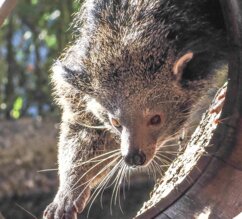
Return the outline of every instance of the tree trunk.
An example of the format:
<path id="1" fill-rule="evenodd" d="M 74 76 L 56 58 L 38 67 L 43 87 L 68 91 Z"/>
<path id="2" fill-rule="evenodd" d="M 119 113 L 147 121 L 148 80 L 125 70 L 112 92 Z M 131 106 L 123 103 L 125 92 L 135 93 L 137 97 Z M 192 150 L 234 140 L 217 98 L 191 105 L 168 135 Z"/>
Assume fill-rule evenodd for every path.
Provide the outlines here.
<path id="1" fill-rule="evenodd" d="M 0 2 L 0 26 L 2 25 L 5 19 L 11 12 L 14 8 L 16 6 L 17 0 L 4 0 Z"/>
<path id="2" fill-rule="evenodd" d="M 11 116 L 10 114 L 13 106 L 14 100 L 14 86 L 13 81 L 14 77 L 15 65 L 15 60 L 12 42 L 13 34 L 13 18 L 11 17 L 10 16 L 9 21 L 8 28 L 6 37 L 7 47 L 7 55 L 6 60 L 8 65 L 7 72 L 7 83 L 5 89 L 5 95 L 4 102 L 6 103 L 7 107 L 5 113 L 5 117 L 10 120 Z"/>

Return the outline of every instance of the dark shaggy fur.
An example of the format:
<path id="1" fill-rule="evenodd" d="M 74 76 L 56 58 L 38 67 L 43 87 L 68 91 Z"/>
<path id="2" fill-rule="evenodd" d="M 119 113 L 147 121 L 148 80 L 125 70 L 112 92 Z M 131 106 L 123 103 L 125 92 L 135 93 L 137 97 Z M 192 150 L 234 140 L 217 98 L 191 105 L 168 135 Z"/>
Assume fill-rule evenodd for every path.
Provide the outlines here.
<path id="1" fill-rule="evenodd" d="M 148 165 L 154 158 L 156 151 L 167 141 L 178 135 L 179 131 L 184 125 L 189 126 L 193 118 L 194 112 L 201 111 L 201 104 L 206 103 L 202 107 L 208 105 L 211 98 L 209 91 L 218 87 L 217 73 L 226 65 L 226 42 L 222 16 L 217 0 L 99 0 L 95 1 L 87 0 L 80 11 L 76 16 L 76 40 L 65 52 L 61 59 L 54 64 L 52 80 L 54 86 L 56 98 L 63 111 L 62 122 L 59 145 L 59 163 L 60 185 L 57 195 L 52 204 L 48 206 L 44 214 L 46 218 L 74 218 L 75 212 L 81 212 L 85 206 L 90 194 L 90 189 L 99 182 L 110 172 L 113 166 L 134 150 L 141 152 L 145 155 L 145 160 L 141 165 Z M 189 52 L 193 52 L 193 58 L 183 65 L 182 72 L 179 76 L 174 74 L 173 66 L 182 57 Z M 121 147 L 122 156 L 109 157 L 96 166 L 94 157 Z M 114 128 L 113 118 L 120 123 Z M 154 125 L 153 118 L 158 116 L 158 122 Z"/>

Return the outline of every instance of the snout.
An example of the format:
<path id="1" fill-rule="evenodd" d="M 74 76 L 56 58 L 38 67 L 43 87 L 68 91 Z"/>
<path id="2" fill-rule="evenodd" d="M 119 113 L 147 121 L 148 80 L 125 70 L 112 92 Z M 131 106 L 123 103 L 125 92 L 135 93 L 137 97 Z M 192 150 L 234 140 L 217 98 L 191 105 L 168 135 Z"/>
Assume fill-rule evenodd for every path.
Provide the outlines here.
<path id="1" fill-rule="evenodd" d="M 125 162 L 127 165 L 132 167 L 147 166 L 152 160 L 155 154 L 156 148 L 156 140 L 152 139 L 152 135 L 147 132 L 145 133 L 146 130 L 142 129 L 137 125 L 136 127 L 132 129 L 128 129 L 124 127 L 123 128 L 121 136 L 121 153 Z"/>
<path id="2" fill-rule="evenodd" d="M 146 160 L 146 155 L 140 150 L 136 149 L 131 151 L 125 156 L 124 155 L 124 160 L 127 165 L 133 167 L 140 166 L 144 165 Z"/>

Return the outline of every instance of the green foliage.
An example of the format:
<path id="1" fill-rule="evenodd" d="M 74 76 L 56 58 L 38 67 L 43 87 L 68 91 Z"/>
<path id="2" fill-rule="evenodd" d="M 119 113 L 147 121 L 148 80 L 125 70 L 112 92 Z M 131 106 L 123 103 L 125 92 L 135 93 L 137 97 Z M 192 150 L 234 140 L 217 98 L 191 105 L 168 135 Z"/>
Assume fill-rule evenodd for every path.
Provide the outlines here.
<path id="1" fill-rule="evenodd" d="M 23 106 L 23 98 L 21 97 L 17 97 L 17 98 L 14 103 L 13 106 L 13 110 L 12 108 L 11 114 L 14 119 L 18 119 L 19 118 L 21 114 L 21 110 Z"/>
<path id="2" fill-rule="evenodd" d="M 52 34 L 51 35 L 47 35 L 45 38 L 45 42 L 48 47 L 54 49 L 57 47 L 57 40 L 56 35 Z"/>
<path id="3" fill-rule="evenodd" d="M 5 21 L 0 32 L 0 63 L 1 67 L 0 72 L 0 117 L 12 118 L 17 119 L 22 116 L 30 115 L 34 116 L 43 115 L 54 110 L 50 94 L 49 71 L 51 65 L 72 38 L 69 28 L 72 20 L 73 13 L 78 10 L 80 5 L 77 1 L 61 0 L 55 0 L 51 1 L 43 0 L 23 0 L 18 3 L 12 16 Z"/>
<path id="4" fill-rule="evenodd" d="M 38 0 L 31 0 L 31 4 L 34 5 L 38 4 Z"/>

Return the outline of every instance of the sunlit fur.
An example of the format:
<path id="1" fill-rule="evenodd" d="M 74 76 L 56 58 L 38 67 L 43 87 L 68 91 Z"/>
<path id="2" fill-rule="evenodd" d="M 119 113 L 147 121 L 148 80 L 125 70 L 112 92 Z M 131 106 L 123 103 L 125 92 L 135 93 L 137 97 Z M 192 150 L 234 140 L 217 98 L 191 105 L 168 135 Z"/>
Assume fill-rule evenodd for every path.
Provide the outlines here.
<path id="1" fill-rule="evenodd" d="M 60 185 L 56 196 L 45 212 L 46 218 L 62 218 L 66 211 L 73 214 L 73 204 L 76 212 L 81 212 L 87 203 L 91 205 L 97 196 L 102 194 L 106 187 L 114 186 L 111 204 L 119 202 L 119 195 L 122 183 L 130 180 L 129 176 L 133 169 L 124 162 L 122 158 L 134 148 L 143 151 L 146 157 L 145 163 L 135 170 L 144 170 L 153 176 L 162 175 L 164 170 L 178 152 L 182 143 L 177 144 L 180 133 L 185 130 L 189 136 L 193 127 L 197 122 L 220 84 L 217 76 L 221 74 L 221 68 L 226 69 L 226 35 L 224 31 L 222 19 L 219 14 L 209 11 L 211 5 L 219 0 L 127 0 L 122 1 L 106 0 L 87 0 L 81 10 L 76 16 L 76 38 L 61 57 L 53 66 L 52 80 L 56 102 L 60 105 L 63 112 L 60 134 L 58 161 L 59 165 Z M 174 75 L 173 68 L 176 62 L 187 53 L 193 54 L 192 58 L 178 75 Z M 155 126 L 149 125 L 150 118 L 157 114 L 161 116 L 161 123 Z M 114 127 L 110 121 L 113 117 L 120 122 L 120 127 Z M 90 190 L 96 188 L 90 196 Z"/>

